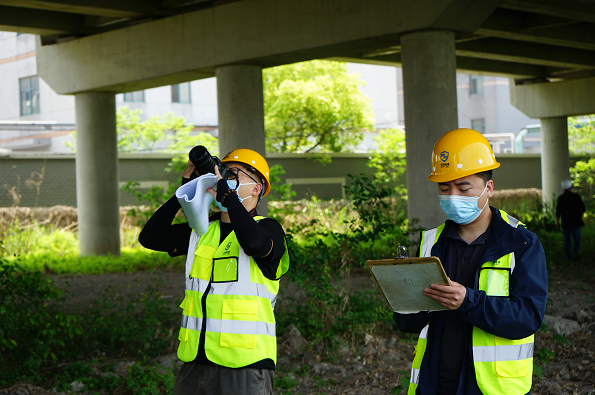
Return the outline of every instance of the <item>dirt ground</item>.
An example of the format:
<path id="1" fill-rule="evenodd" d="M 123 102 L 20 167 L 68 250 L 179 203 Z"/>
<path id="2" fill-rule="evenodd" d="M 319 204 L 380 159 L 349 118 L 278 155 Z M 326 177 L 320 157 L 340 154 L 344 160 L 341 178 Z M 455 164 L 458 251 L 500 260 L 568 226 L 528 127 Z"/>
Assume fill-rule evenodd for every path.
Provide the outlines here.
<path id="1" fill-rule="evenodd" d="M 401 379 L 408 378 L 413 356 L 414 342 L 401 340 L 395 335 L 389 338 L 376 338 L 368 335 L 357 343 L 339 345 L 336 350 L 330 351 L 313 344 L 308 344 L 294 331 L 288 330 L 285 336 L 279 339 L 279 349 L 276 394 L 371 394 L 405 393 Z M 563 344 L 553 339 L 552 334 L 536 333 L 535 354 L 545 347 L 556 355 L 544 364 L 538 363 L 543 369 L 543 378 L 534 377 L 534 394 L 540 395 L 553 394 L 595 394 L 595 286 L 595 271 L 594 267 L 576 266 L 550 276 L 550 289 L 547 315 L 576 320 L 582 328 L 567 337 L 572 344 Z M 156 286 L 175 309 L 183 295 L 184 274 L 180 272 L 164 272 L 97 275 L 51 275 L 55 285 L 66 291 L 66 304 L 68 309 L 84 308 L 106 289 L 119 290 L 124 298 L 128 298 L 144 290 L 149 285 Z M 372 281 L 365 272 L 361 272 L 350 279 L 349 288 L 374 288 Z M 292 284 L 283 284 L 285 290 L 280 296 L 279 309 L 283 306 L 282 297 L 295 294 L 300 291 Z M 34 391 L 30 389 L 25 392 L 0 392 L 20 394 L 49 393 L 41 389 Z"/>

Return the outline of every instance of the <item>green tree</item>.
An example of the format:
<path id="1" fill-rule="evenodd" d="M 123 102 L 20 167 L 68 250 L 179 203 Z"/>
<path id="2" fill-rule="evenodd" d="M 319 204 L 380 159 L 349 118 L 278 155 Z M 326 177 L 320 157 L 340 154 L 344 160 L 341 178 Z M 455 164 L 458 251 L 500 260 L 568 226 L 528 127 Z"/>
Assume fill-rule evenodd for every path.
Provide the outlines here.
<path id="1" fill-rule="evenodd" d="M 141 122 L 142 110 L 132 110 L 127 107 L 119 107 L 116 112 L 117 143 L 118 151 L 122 153 L 145 152 L 161 152 L 179 154 L 170 165 L 178 170 L 187 163 L 187 152 L 196 145 L 204 145 L 212 154 L 216 155 L 218 150 L 218 142 L 216 138 L 207 133 L 201 132 L 196 135 L 192 134 L 193 125 L 186 123 L 185 117 L 177 116 L 171 112 L 167 112 L 162 116 L 154 115 Z M 71 141 L 64 144 L 71 148 L 74 153 L 75 148 Z M 76 139 L 76 132 L 72 132 L 72 136 Z M 159 147 L 159 142 L 167 142 Z"/>
<path id="2" fill-rule="evenodd" d="M 574 167 L 570 169 L 571 176 L 574 185 L 578 186 L 580 193 L 585 200 L 585 204 L 587 207 L 587 211 L 592 212 L 595 210 L 595 158 L 592 158 L 587 161 L 577 161 Z"/>
<path id="3" fill-rule="evenodd" d="M 403 182 L 403 179 L 406 170 L 405 143 L 405 133 L 399 129 L 394 128 L 381 130 L 378 136 L 374 138 L 377 145 L 377 150 L 371 152 L 371 160 L 367 163 L 369 167 L 375 169 L 375 180 L 381 187 L 388 188 L 392 188 L 398 193 L 404 196 L 406 195 L 406 188 L 398 185 Z"/>
<path id="4" fill-rule="evenodd" d="M 595 114 L 578 117 L 570 117 L 568 120 L 569 144 L 570 153 L 579 154 L 595 154 Z"/>
<path id="5" fill-rule="evenodd" d="M 360 131 L 373 128 L 374 122 L 371 100 L 358 89 L 364 83 L 357 74 L 348 74 L 347 64 L 340 62 L 316 60 L 266 69 L 263 73 L 265 125 L 267 152 L 291 152 L 304 153 L 349 151 L 364 139 Z"/>

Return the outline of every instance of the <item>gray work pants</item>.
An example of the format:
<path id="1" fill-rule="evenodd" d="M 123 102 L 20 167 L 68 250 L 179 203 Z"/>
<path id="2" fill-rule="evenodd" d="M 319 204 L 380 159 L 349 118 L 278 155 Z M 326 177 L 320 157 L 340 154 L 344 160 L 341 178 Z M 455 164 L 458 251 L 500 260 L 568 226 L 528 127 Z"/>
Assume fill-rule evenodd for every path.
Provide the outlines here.
<path id="1" fill-rule="evenodd" d="M 274 385 L 274 371 L 266 369 L 258 369 L 244 368 L 234 369 L 217 366 L 203 365 L 195 363 L 184 363 L 179 373 L 176 378 L 173 395 L 273 395 Z"/>

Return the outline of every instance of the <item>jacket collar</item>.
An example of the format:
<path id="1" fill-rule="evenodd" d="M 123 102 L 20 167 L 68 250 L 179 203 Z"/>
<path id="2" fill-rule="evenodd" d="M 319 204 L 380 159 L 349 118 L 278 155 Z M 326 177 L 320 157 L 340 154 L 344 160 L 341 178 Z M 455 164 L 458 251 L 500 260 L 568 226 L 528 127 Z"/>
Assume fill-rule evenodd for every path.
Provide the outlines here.
<path id="1" fill-rule="evenodd" d="M 491 227 L 491 234 L 485 244 L 481 260 L 482 264 L 484 262 L 495 260 L 514 251 L 521 249 L 526 241 L 528 240 L 522 230 L 513 227 L 503 219 L 498 209 L 490 206 L 492 212 Z M 447 220 L 446 227 L 457 226 L 453 221 Z M 445 237 L 440 237 L 439 244 L 445 241 Z M 446 229 L 442 232 L 445 233 Z M 435 246 L 439 248 L 440 246 Z"/>
<path id="2" fill-rule="evenodd" d="M 522 248 L 526 244 L 528 239 L 522 230 L 518 228 L 514 228 L 503 219 L 498 209 L 490 206 L 493 215 L 492 218 L 492 235 L 488 241 L 482 257 L 482 262 L 485 262 L 497 259 L 505 255 Z"/>

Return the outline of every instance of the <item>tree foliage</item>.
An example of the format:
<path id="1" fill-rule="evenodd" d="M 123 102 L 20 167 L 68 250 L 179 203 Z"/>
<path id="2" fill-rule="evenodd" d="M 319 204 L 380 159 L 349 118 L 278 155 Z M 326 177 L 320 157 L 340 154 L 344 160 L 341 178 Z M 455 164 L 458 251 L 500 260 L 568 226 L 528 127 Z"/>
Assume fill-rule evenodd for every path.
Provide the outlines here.
<path id="1" fill-rule="evenodd" d="M 375 170 L 375 181 L 381 186 L 387 188 L 392 188 L 398 193 L 404 196 L 406 193 L 406 188 L 399 186 L 403 181 L 406 167 L 405 146 L 405 133 L 399 129 L 394 128 L 381 130 L 378 136 L 374 139 L 377 145 L 377 149 L 371 153 L 371 158 L 367 165 Z"/>
<path id="2" fill-rule="evenodd" d="M 595 114 L 578 117 L 571 117 L 568 119 L 569 147 L 571 153 L 578 154 L 595 154 Z"/>
<path id="3" fill-rule="evenodd" d="M 187 153 L 194 145 L 204 145 L 212 154 L 216 155 L 218 150 L 218 143 L 216 138 L 207 133 L 192 134 L 193 125 L 187 123 L 184 117 L 178 116 L 171 112 L 167 112 L 162 116 L 154 115 L 143 121 L 141 120 L 142 110 L 132 110 L 127 107 L 119 107 L 116 112 L 117 143 L 118 153 L 158 152 L 178 154 L 182 157 L 175 158 L 172 164 L 177 165 L 180 161 L 184 166 L 187 161 Z M 64 143 L 69 147 L 74 151 L 74 143 Z M 76 131 L 71 134 L 76 139 Z"/>
<path id="4" fill-rule="evenodd" d="M 296 152 L 303 153 L 348 151 L 357 145 L 363 137 L 360 131 L 373 128 L 374 122 L 371 100 L 358 89 L 364 83 L 357 74 L 348 74 L 347 64 L 339 62 L 315 60 L 267 69 L 263 73 L 266 144 L 268 152 Z"/>

